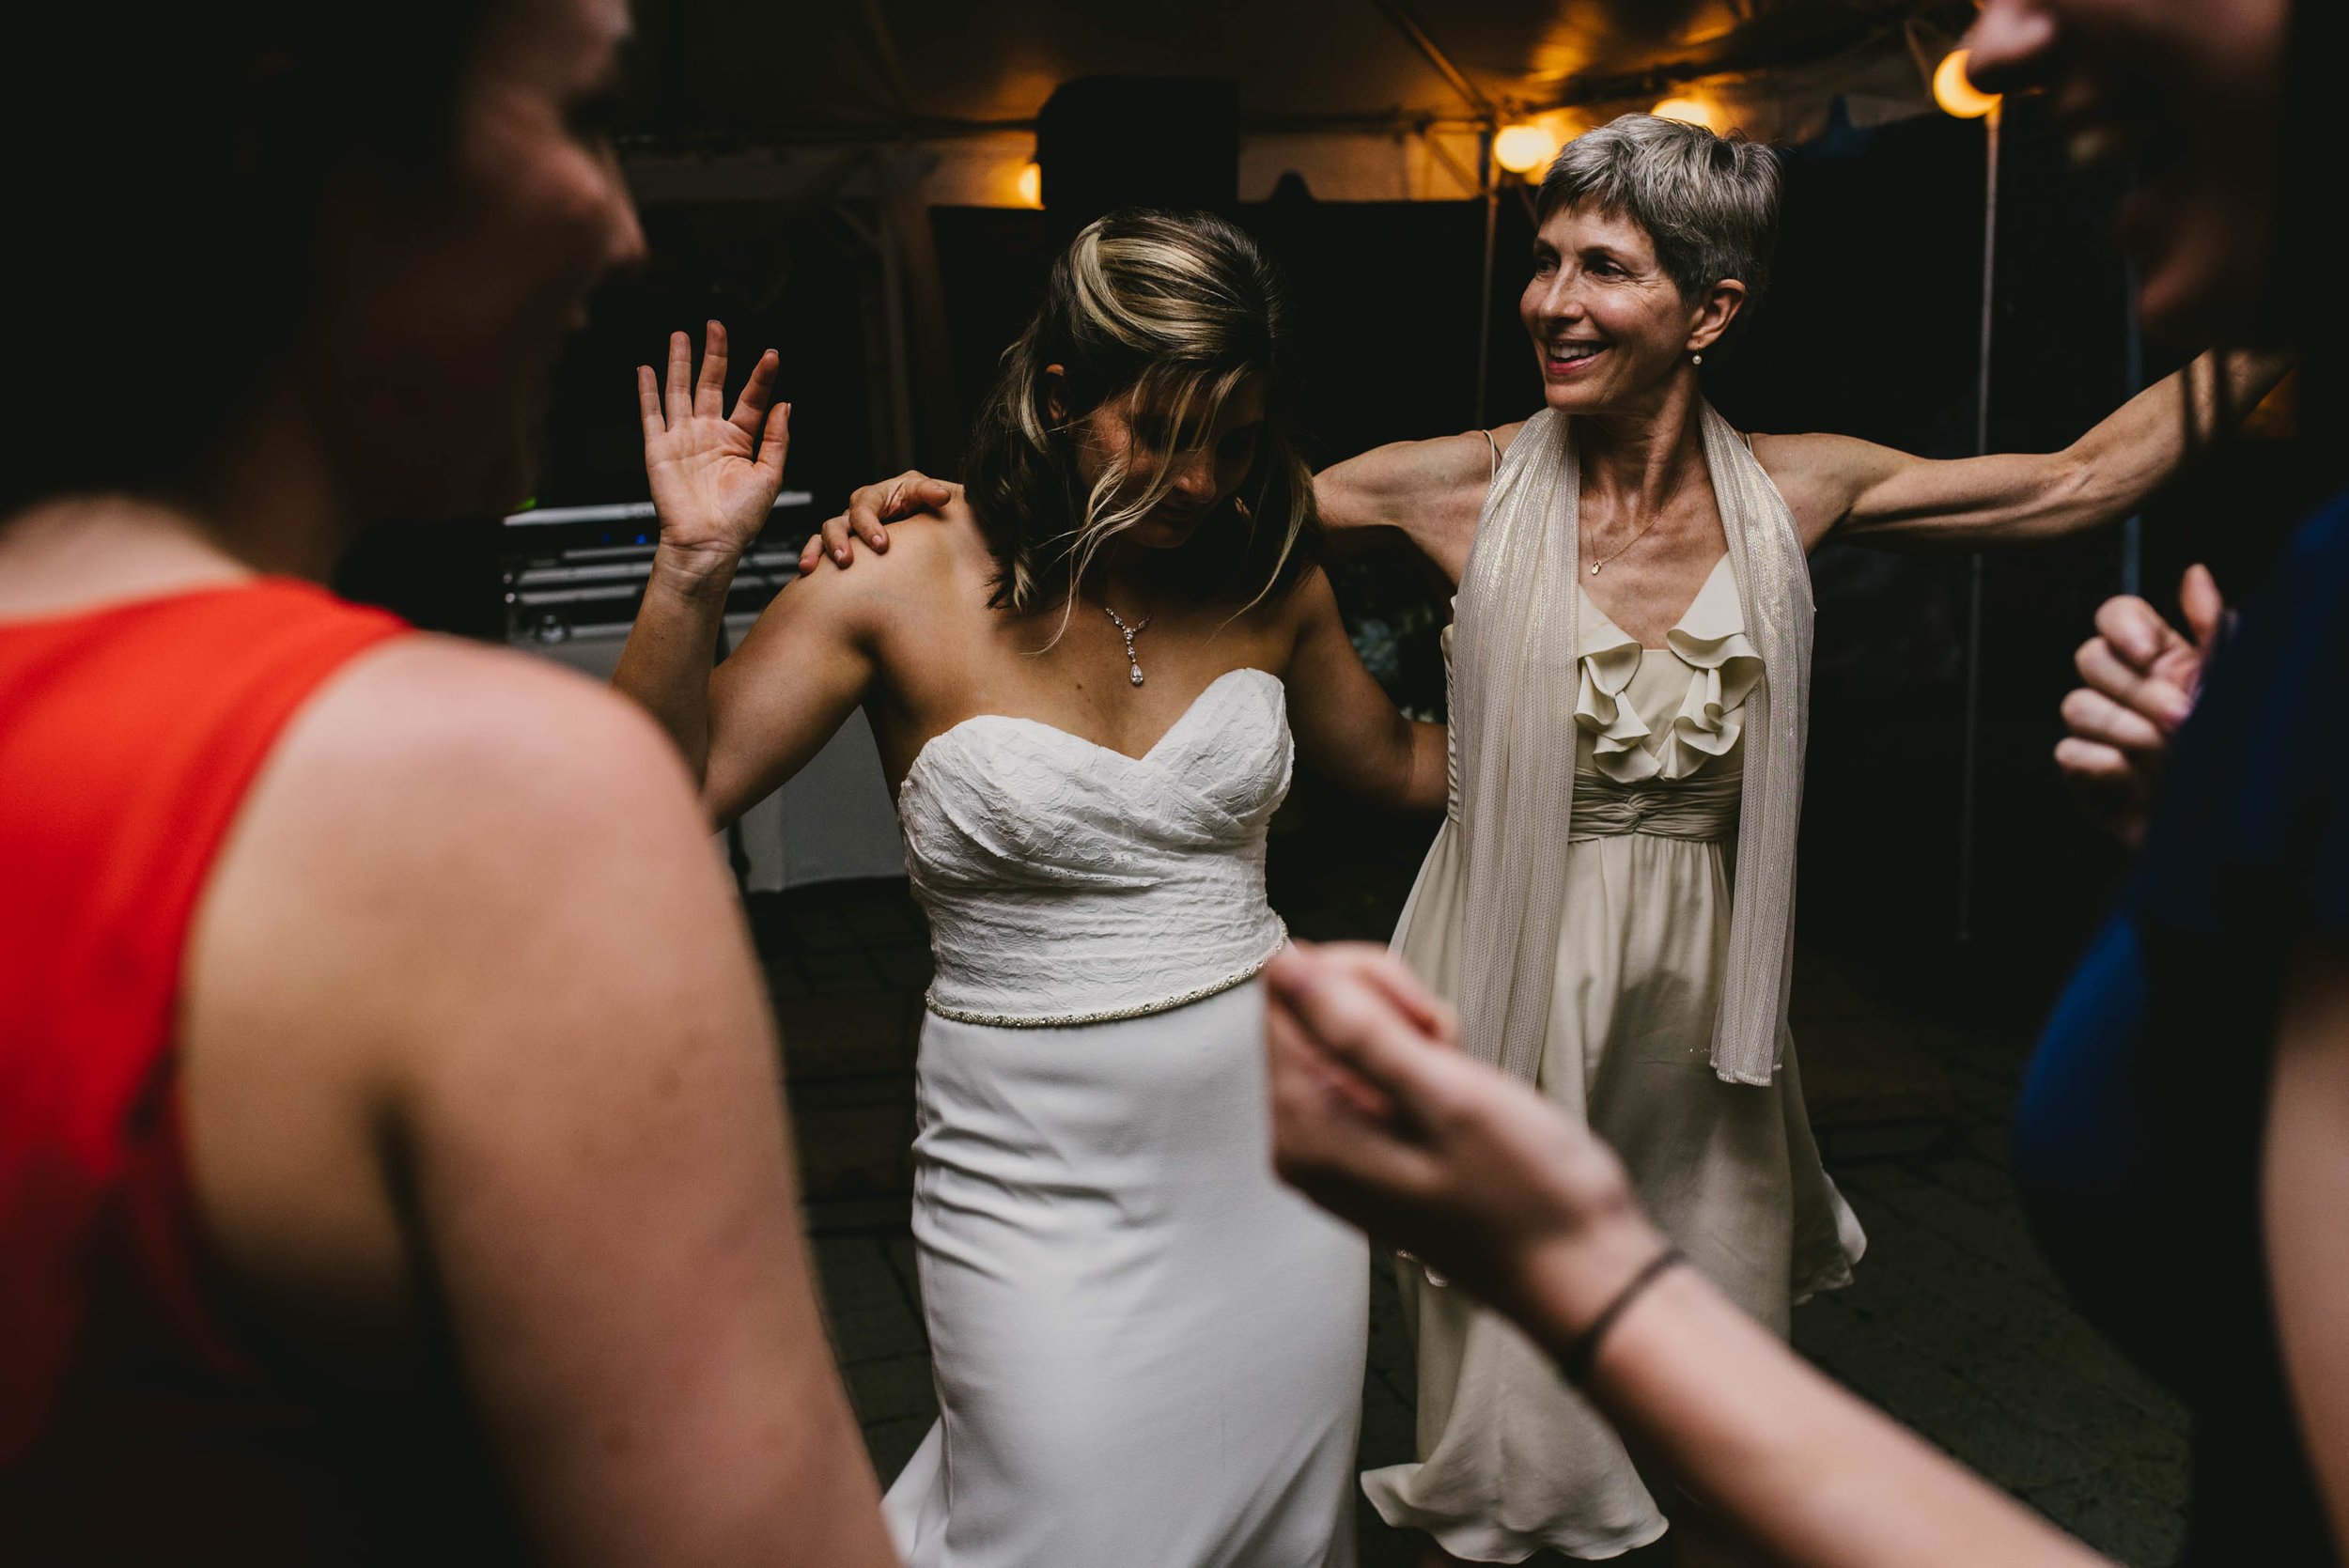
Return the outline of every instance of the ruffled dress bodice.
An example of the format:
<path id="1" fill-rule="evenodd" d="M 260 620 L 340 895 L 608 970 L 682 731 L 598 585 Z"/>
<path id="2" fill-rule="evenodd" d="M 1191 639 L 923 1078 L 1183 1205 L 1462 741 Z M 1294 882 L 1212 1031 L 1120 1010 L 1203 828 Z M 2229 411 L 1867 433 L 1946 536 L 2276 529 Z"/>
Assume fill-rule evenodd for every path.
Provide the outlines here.
<path id="1" fill-rule="evenodd" d="M 1659 648 L 1648 648 L 1617 628 L 1579 586 L 1580 657 L 1574 720 L 1579 731 L 1570 837 L 1578 841 L 1640 834 L 1717 843 L 1735 836 L 1742 783 L 1741 738 L 1746 700 L 1763 677 L 1763 661 L 1745 635 L 1735 580 L 1724 555 Z M 1449 814 L 1456 825 L 1460 806 L 1456 730 L 1448 744 Z M 1453 628 L 1442 633 L 1448 688 L 1453 677 Z"/>
<path id="2" fill-rule="evenodd" d="M 1735 579 L 1724 555 L 1660 648 L 1647 648 L 1619 629 L 1584 592 L 1580 602 L 1581 645 L 1575 720 L 1579 732 L 1571 839 L 1585 840 L 1633 834 L 1709 842 L 1730 840 L 1735 833 L 1743 783 L 1742 733 L 1746 700 L 1763 677 L 1763 661 L 1744 634 Z"/>

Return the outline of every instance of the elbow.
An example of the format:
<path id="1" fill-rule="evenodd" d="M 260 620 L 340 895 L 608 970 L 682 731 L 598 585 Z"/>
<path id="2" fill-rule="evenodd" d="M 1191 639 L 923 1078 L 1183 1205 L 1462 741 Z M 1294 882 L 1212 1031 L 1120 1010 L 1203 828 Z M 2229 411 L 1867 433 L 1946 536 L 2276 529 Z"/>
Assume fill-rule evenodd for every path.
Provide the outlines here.
<path id="1" fill-rule="evenodd" d="M 1410 768 L 1404 804 L 1410 810 L 1428 815 L 1443 812 L 1450 804 L 1450 783 L 1448 760 L 1448 728 L 1444 725 L 1412 721 L 1409 725 L 1412 737 Z"/>
<path id="2" fill-rule="evenodd" d="M 717 787 L 705 762 L 697 765 L 690 758 L 688 766 L 692 766 L 697 801 L 713 832 L 723 832 L 738 820 L 743 810 L 743 803 L 733 798 L 733 791 Z"/>
<path id="3" fill-rule="evenodd" d="M 1365 520 L 1365 509 L 1362 499 L 1355 488 L 1342 481 L 1332 481 L 1325 475 L 1316 478 L 1313 490 L 1315 516 L 1325 534 L 1334 536 L 1349 536 L 1359 531 Z"/>
<path id="4" fill-rule="evenodd" d="M 750 803 L 740 800 L 736 792 L 713 789 L 706 777 L 700 784 L 697 791 L 699 802 L 712 832 L 723 832 L 730 829 L 739 820 Z"/>

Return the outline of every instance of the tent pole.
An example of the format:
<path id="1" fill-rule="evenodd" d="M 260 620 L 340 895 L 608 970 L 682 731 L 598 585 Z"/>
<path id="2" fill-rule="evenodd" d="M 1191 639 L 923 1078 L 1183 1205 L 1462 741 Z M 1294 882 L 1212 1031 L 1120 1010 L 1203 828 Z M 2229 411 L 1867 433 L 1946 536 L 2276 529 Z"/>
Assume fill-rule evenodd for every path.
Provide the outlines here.
<path id="1" fill-rule="evenodd" d="M 1960 942 L 1971 941 L 1976 853 L 1984 577 L 1984 557 L 1977 551 L 1969 560 L 1961 808 L 1960 812 L 1956 936 Z M 1989 406 L 1993 337 L 1999 164 L 2002 103 L 1995 101 L 1985 118 L 1985 177 L 1981 310 L 1976 396 L 1976 455 L 1989 452 Z"/>
<path id="2" fill-rule="evenodd" d="M 1460 97 L 1475 110 L 1482 120 L 1477 184 L 1485 204 L 1483 267 L 1477 324 L 1476 383 L 1472 403 L 1476 427 L 1483 428 L 1486 418 L 1486 383 L 1489 365 L 1493 278 L 1495 269 L 1499 191 L 1492 147 L 1502 118 L 1502 107 L 1487 95 L 1452 60 L 1429 34 L 1405 0 L 1373 0 L 1376 5 Z M 1439 147 L 1432 133 L 1427 137 L 1431 147 Z"/>
<path id="3" fill-rule="evenodd" d="M 2133 263 L 2124 262 L 2124 294 L 2126 316 L 2124 396 L 2133 396 L 2144 387 L 2142 326 L 2137 305 L 2138 277 Z M 2143 512 L 2133 513 L 2123 524 L 2120 592 L 2129 595 L 2142 595 Z"/>
<path id="4" fill-rule="evenodd" d="M 1473 404 L 1475 427 L 1481 429 L 1486 427 L 1487 384 L 1489 379 L 1490 335 L 1496 260 L 1498 206 L 1500 198 L 1493 149 L 1496 132 L 1489 126 L 1480 135 L 1480 176 L 1484 193 L 1483 262 L 1477 329 L 1476 378 Z"/>

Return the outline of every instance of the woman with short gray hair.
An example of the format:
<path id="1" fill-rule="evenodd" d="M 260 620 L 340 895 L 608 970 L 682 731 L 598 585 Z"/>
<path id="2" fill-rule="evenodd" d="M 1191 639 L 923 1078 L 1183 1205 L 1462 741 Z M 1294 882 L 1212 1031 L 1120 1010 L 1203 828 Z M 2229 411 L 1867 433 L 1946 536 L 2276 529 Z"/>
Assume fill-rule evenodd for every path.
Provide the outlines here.
<path id="1" fill-rule="evenodd" d="M 1520 311 L 1541 365 L 1547 408 L 1520 426 L 1377 450 L 1321 474 L 1315 493 L 1331 528 L 1396 527 L 1443 567 L 1460 589 L 1444 644 L 1451 669 L 1454 798 L 1394 938 L 1399 954 L 1461 1013 L 1464 1048 L 1532 1081 L 1617 1148 L 1658 1226 L 1733 1301 L 1782 1335 L 1794 1300 L 1847 1282 L 1864 1241 L 1822 1166 L 1804 1110 L 1786 1018 L 1812 610 L 1806 556 L 1827 539 L 1963 550 L 2058 536 L 2123 519 L 2175 470 L 2182 456 L 2176 384 L 2151 388 L 2059 454 L 1929 461 L 1841 435 L 1743 436 L 1703 399 L 1698 370 L 1766 286 L 1781 181 L 1769 147 L 1677 121 L 1635 114 L 1581 136 L 1563 149 L 1540 186 L 1532 274 Z M 1430 1535 L 1429 1561 L 1517 1561 L 1543 1548 L 1596 1560 L 1657 1541 L 1673 1514 L 1682 1561 L 1727 1559 L 1697 1517 L 1656 1498 L 1610 1429 L 1518 1332 L 1407 1259 L 1402 1286 L 1419 1337 L 1419 1461 L 1368 1473 L 1364 1487 L 1388 1522 Z M 2206 428 L 2218 407 L 2250 407 L 2280 373 L 2274 361 L 2232 366 L 2223 405 L 2215 360 L 2188 366 Z"/>

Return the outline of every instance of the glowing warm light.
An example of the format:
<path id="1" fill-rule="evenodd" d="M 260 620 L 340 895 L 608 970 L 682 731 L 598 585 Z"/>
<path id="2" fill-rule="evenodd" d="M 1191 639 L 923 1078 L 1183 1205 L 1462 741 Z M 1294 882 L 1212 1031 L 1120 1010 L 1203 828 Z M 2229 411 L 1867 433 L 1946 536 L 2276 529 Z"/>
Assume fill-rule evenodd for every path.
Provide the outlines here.
<path id="1" fill-rule="evenodd" d="M 1691 96 L 1673 96 L 1657 103 L 1651 112 L 1657 117 L 1677 120 L 1703 127 L 1719 135 L 1723 129 L 1719 112 L 1709 101 Z"/>
<path id="2" fill-rule="evenodd" d="M 1961 48 L 1949 54 L 1936 70 L 1932 85 L 1933 95 L 1939 107 L 1952 116 L 1963 118 L 1983 117 L 1999 105 L 1999 97 L 1981 92 L 1971 83 L 1967 70 L 1968 52 Z"/>
<path id="3" fill-rule="evenodd" d="M 1021 204 L 1030 207 L 1042 207 L 1042 172 L 1039 163 L 1030 162 L 1020 169 L 1016 179 L 1016 190 Z"/>
<path id="4" fill-rule="evenodd" d="M 1527 175 L 1547 165 L 1559 150 L 1559 141 L 1549 129 L 1535 123 L 1512 124 L 1499 132 L 1493 143 L 1493 156 L 1498 165 L 1513 174 Z"/>

